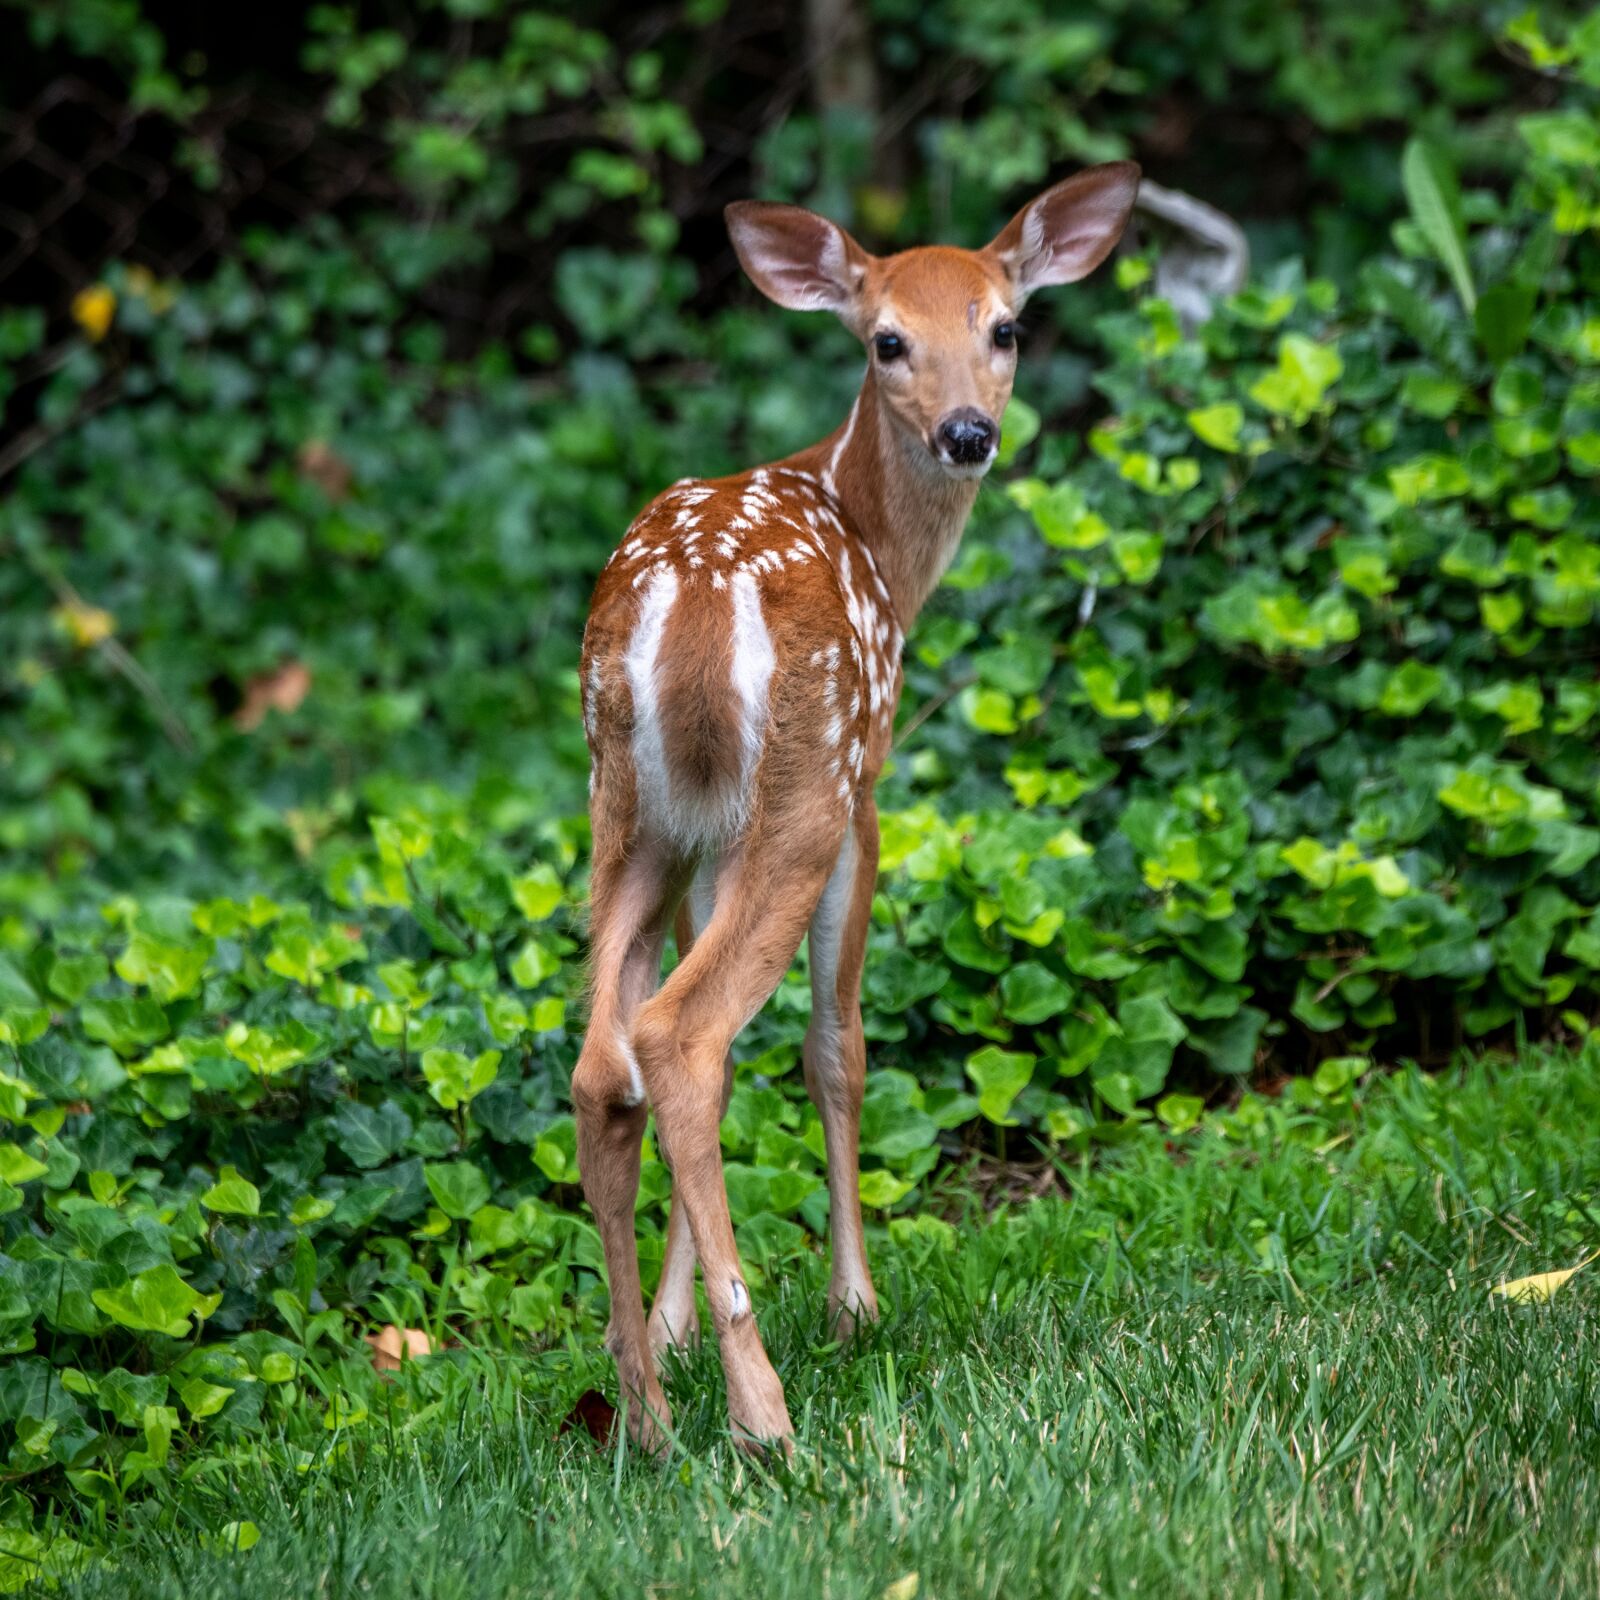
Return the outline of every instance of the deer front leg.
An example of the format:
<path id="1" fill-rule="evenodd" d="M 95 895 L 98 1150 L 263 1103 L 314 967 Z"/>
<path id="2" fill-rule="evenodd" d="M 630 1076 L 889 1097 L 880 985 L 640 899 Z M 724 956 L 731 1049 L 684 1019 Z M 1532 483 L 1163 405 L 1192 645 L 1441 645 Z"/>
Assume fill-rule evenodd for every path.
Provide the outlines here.
<path id="1" fill-rule="evenodd" d="M 870 796 L 859 800 L 851 831 L 845 836 L 837 863 L 813 915 L 808 935 L 813 1010 L 803 1050 L 804 1081 L 823 1122 L 830 1203 L 831 1270 L 828 1297 L 829 1326 L 846 1335 L 879 1313 L 867 1260 L 859 1196 L 859 1135 L 866 1066 L 865 1043 L 860 1011 L 860 986 L 878 855 L 878 817 Z"/>

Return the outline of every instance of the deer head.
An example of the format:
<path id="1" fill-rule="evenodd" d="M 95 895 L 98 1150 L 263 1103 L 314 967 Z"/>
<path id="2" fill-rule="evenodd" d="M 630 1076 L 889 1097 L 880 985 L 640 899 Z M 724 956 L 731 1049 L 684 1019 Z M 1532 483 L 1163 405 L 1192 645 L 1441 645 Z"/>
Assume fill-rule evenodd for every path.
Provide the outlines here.
<path id="1" fill-rule="evenodd" d="M 869 354 L 869 382 L 883 415 L 932 471 L 957 479 L 981 478 L 992 463 L 999 443 L 999 422 L 1010 396 L 1017 360 L 1016 319 L 1029 296 L 1039 288 L 1081 280 L 1110 254 L 1126 226 L 1138 188 L 1140 169 L 1129 161 L 1088 168 L 1049 189 L 1021 209 L 989 245 L 979 250 L 930 245 L 880 257 L 869 254 L 843 228 L 802 207 L 751 200 L 727 207 L 728 228 L 741 264 L 756 286 L 773 301 L 792 310 L 831 310 L 862 341 Z"/>

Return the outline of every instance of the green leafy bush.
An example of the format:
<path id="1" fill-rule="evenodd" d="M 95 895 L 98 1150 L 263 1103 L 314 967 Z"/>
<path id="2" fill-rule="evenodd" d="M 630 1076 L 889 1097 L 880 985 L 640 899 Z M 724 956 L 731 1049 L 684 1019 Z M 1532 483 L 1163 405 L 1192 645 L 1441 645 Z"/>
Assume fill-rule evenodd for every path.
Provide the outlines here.
<path id="1" fill-rule="evenodd" d="M 762 312 L 697 319 L 670 270 L 649 278 L 611 354 L 588 351 L 555 383 L 526 377 L 501 348 L 458 362 L 409 296 L 431 268 L 401 251 L 376 259 L 331 227 L 294 240 L 264 237 L 208 282 L 171 287 L 119 269 L 45 385 L 41 437 L 0 514 L 0 765 L 0 1449 L 33 1500 L 122 1509 L 189 1443 L 221 1462 L 291 1408 L 321 1407 L 336 1438 L 372 1400 L 361 1327 L 389 1322 L 550 1349 L 600 1320 L 599 1249 L 580 1207 L 567 1086 L 581 1028 L 584 757 L 573 667 L 588 583 L 638 502 L 671 478 L 782 451 L 833 426 L 849 398 L 848 341 Z M 941 1226 L 919 1210 L 940 1161 L 1027 1140 L 1064 1150 L 1196 1128 L 1240 1078 L 1307 1069 L 1288 1094 L 1343 1112 L 1370 1057 L 1441 1059 L 1460 1038 L 1590 1029 L 1600 966 L 1600 690 L 1592 647 L 1600 583 L 1600 261 L 1595 252 L 1595 53 L 1581 33 L 1553 44 L 1519 23 L 1521 44 L 1575 79 L 1560 108 L 1526 119 L 1516 188 L 1461 191 L 1441 150 L 1421 143 L 1395 168 L 1415 207 L 1389 252 L 1343 283 L 1274 267 L 1189 338 L 1131 257 L 1103 291 L 1097 412 L 1080 440 L 1081 367 L 1047 324 L 1006 433 L 1022 472 L 986 494 L 957 568 L 907 648 L 910 691 L 883 800 L 883 870 L 868 967 L 864 1201 L 903 1243 Z M 723 1139 L 739 1243 L 753 1274 L 809 1250 L 826 1214 L 820 1131 L 796 1070 L 808 999 L 795 975 L 748 1034 Z M 658 1263 L 667 1172 L 648 1151 L 640 1206 L 647 1277 Z M 611 304 L 602 273 L 646 270 L 598 262 L 563 279 L 573 307 Z M 6 313 L 0 353 L 17 364 L 41 347 L 42 318 Z"/>

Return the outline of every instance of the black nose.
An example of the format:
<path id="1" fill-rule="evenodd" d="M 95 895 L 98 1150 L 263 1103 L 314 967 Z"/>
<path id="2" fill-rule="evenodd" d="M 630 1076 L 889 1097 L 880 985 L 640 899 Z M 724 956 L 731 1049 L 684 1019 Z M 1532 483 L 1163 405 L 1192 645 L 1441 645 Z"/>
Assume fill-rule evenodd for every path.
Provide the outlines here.
<path id="1" fill-rule="evenodd" d="M 944 419 L 939 428 L 939 440 L 950 460 L 961 465 L 986 461 L 994 446 L 997 436 L 996 425 L 987 415 L 975 408 L 968 407 L 952 413 Z"/>

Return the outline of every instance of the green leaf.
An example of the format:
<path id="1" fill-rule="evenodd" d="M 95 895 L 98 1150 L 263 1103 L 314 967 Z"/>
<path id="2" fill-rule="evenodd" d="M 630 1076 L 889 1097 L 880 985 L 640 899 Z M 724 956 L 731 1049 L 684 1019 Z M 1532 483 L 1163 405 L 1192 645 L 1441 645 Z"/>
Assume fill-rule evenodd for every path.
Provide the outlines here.
<path id="1" fill-rule="evenodd" d="M 1322 404 L 1327 391 L 1344 373 L 1343 359 L 1335 347 L 1322 344 L 1302 334 L 1292 332 L 1282 335 L 1278 344 L 1276 368 L 1262 376 L 1249 390 L 1251 397 L 1268 410 L 1286 417 L 1296 426 L 1305 423 Z"/>
<path id="2" fill-rule="evenodd" d="M 539 1136 L 533 1151 L 533 1163 L 553 1184 L 576 1184 L 581 1180 L 576 1158 L 576 1140 L 574 1119 L 568 1116 L 555 1119 Z"/>
<path id="3" fill-rule="evenodd" d="M 28 1153 L 16 1143 L 0 1143 L 0 1181 L 13 1185 L 18 1185 L 35 1180 L 45 1175 L 48 1170 L 47 1164 Z"/>
<path id="4" fill-rule="evenodd" d="M 1190 410 L 1187 414 L 1187 420 L 1191 429 L 1203 442 L 1220 451 L 1235 453 L 1240 449 L 1240 432 L 1244 422 L 1243 408 L 1235 402 L 1229 401 Z"/>
<path id="5" fill-rule="evenodd" d="M 491 1191 L 489 1180 L 480 1168 L 467 1160 L 445 1163 L 429 1163 L 424 1165 L 423 1174 L 427 1187 L 442 1211 L 449 1217 L 459 1220 L 468 1219 L 488 1202 Z"/>
<path id="6" fill-rule="evenodd" d="M 209 939 L 188 945 L 158 939 L 136 930 L 128 945 L 115 964 L 117 975 L 131 985 L 148 987 L 154 1000 L 164 1004 L 193 994 L 198 988 L 212 951 Z"/>
<path id="7" fill-rule="evenodd" d="M 563 893 L 562 883 L 553 867 L 541 862 L 525 874 L 511 881 L 511 889 L 513 900 L 524 917 L 531 922 L 539 922 L 548 918 L 561 904 Z"/>
<path id="8" fill-rule="evenodd" d="M 176 1385 L 178 1394 L 184 1405 L 194 1419 L 199 1420 L 215 1415 L 231 1400 L 235 1392 L 232 1387 L 213 1383 L 202 1377 L 195 1376 L 179 1380 Z"/>
<path id="9" fill-rule="evenodd" d="M 1002 419 L 1000 443 L 996 455 L 996 465 L 1002 469 L 1009 468 L 1023 449 L 1037 437 L 1041 426 L 1040 414 L 1019 397 L 1012 396 Z"/>
<path id="10" fill-rule="evenodd" d="M 1004 1051 L 995 1046 L 989 1046 L 968 1057 L 966 1073 L 977 1088 L 980 1112 L 990 1121 L 1000 1126 L 1017 1126 L 1019 1121 L 1009 1114 L 1015 1099 L 1031 1081 L 1036 1058 L 1032 1053 Z"/>
<path id="11" fill-rule="evenodd" d="M 1480 344 L 1490 361 L 1498 365 L 1519 355 L 1526 344 L 1536 300 L 1535 291 L 1528 285 L 1508 282 L 1490 286 L 1479 299 L 1474 312 L 1474 329 Z"/>
<path id="12" fill-rule="evenodd" d="M 210 1548 L 220 1554 L 241 1554 L 254 1548 L 260 1542 L 261 1534 L 258 1524 L 249 1520 L 234 1520 L 226 1523 L 214 1534 L 206 1536 Z"/>
<path id="13" fill-rule="evenodd" d="M 1467 254 L 1458 178 L 1448 156 L 1430 140 L 1414 135 L 1405 146 L 1401 163 L 1402 183 L 1414 221 L 1432 251 L 1444 266 L 1466 311 L 1473 313 L 1477 298 Z"/>
<path id="14" fill-rule="evenodd" d="M 221 1294 L 201 1295 L 190 1287 L 171 1264 L 165 1263 L 140 1273 L 119 1287 L 94 1289 L 91 1294 L 92 1302 L 118 1325 L 138 1331 L 161 1333 L 175 1339 L 189 1336 L 191 1317 L 198 1323 L 210 1315 L 221 1302 Z"/>
<path id="15" fill-rule="evenodd" d="M 1071 986 L 1050 970 L 1036 962 L 1021 962 L 1005 973 L 1000 985 L 1002 1012 L 1012 1020 L 1026 1024 L 1036 1024 L 1058 1014 L 1071 1004 L 1074 992 Z"/>
<path id="16" fill-rule="evenodd" d="M 860 1172 L 858 1176 L 858 1189 L 862 1205 L 870 1210 L 881 1210 L 898 1203 L 915 1187 L 915 1181 L 899 1178 L 885 1168 L 878 1168 Z"/>
<path id="17" fill-rule="evenodd" d="M 1225 1021 L 1190 1035 L 1193 1046 L 1208 1056 L 1214 1071 L 1240 1077 L 1253 1069 L 1258 1046 L 1268 1019 L 1267 1013 L 1259 1008 L 1246 1005 Z"/>
<path id="18" fill-rule="evenodd" d="M 209 1210 L 220 1213 L 256 1216 L 260 1214 L 260 1193 L 255 1185 L 242 1177 L 232 1166 L 224 1166 L 221 1170 L 217 1182 L 201 1196 L 201 1203 Z"/>
<path id="19" fill-rule="evenodd" d="M 1204 1100 L 1199 1096 L 1174 1093 L 1169 1093 L 1156 1102 L 1156 1115 L 1165 1126 L 1174 1133 L 1185 1133 L 1196 1125 L 1204 1109 Z"/>
<path id="20" fill-rule="evenodd" d="M 85 1001 L 79 1013 L 85 1033 L 92 1040 L 109 1045 L 120 1054 L 131 1055 L 167 1037 L 170 1025 L 160 1004 L 148 997 L 134 998 L 120 997 Z"/>
<path id="21" fill-rule="evenodd" d="M 421 1065 L 431 1096 L 447 1111 L 468 1103 L 495 1081 L 502 1052 L 493 1049 L 482 1052 L 470 1061 L 463 1053 L 451 1049 L 435 1048 L 422 1052 Z"/>
<path id="22" fill-rule="evenodd" d="M 559 957 L 538 939 L 528 939 L 523 944 L 509 966 L 511 978 L 520 988 L 533 989 L 558 973 L 561 968 Z"/>

